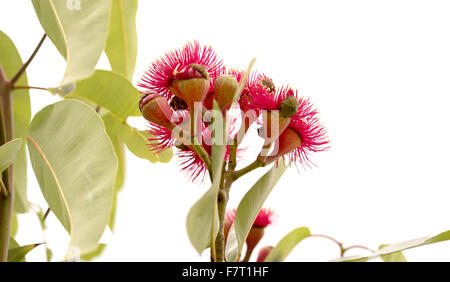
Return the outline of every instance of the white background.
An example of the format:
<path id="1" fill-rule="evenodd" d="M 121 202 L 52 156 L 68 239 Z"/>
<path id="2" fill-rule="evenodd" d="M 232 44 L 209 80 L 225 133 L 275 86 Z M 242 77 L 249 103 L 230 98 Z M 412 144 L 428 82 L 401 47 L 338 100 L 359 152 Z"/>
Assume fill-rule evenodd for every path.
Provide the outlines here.
<path id="1" fill-rule="evenodd" d="M 275 210 L 279 218 L 275 225 L 266 229 L 266 234 L 261 245 L 275 245 L 288 231 L 301 226 L 308 226 L 312 232 L 331 235 L 347 244 L 362 244 L 377 249 L 379 245 L 436 234 L 449 229 L 450 161 L 450 97 L 450 2 L 444 1 L 147 1 L 140 0 L 137 18 L 138 36 L 138 55 L 134 85 L 149 64 L 168 50 L 180 47 L 188 40 L 197 39 L 203 44 L 212 45 L 228 66 L 245 68 L 252 57 L 257 56 L 256 69 L 269 74 L 277 85 L 289 83 L 305 96 L 310 96 L 320 110 L 322 119 L 329 131 L 332 147 L 329 151 L 317 154 L 313 159 L 318 167 L 306 170 L 290 168 L 264 205 Z M 104 240 L 110 244 L 98 261 L 175 261 L 208 260 L 207 251 L 200 258 L 190 244 L 185 231 L 185 218 L 190 207 L 208 187 L 190 183 L 179 169 L 175 157 L 169 164 L 151 164 L 126 152 L 126 182 L 119 199 L 115 232 L 107 232 Z M 0 0 L 0 29 L 12 38 L 25 61 L 44 33 L 29 1 Z M 27 71 L 30 86 L 55 87 L 63 77 L 65 63 L 48 38 Z M 306 239 L 290 254 L 288 261 L 323 261 L 338 257 L 338 247 L 323 239 Z M 70 240 L 54 215 L 49 214 L 46 240 L 55 253 L 55 260 L 62 259 Z M 441 243 L 404 252 L 410 261 L 450 260 L 450 243 Z M 43 241 L 37 218 L 30 214 L 20 216 L 19 243 L 24 244 Z M 232 188 L 230 207 L 236 207 L 243 194 L 263 171 L 245 177 Z M 42 91 L 31 91 L 33 114 L 59 98 Z M 29 196 L 32 201 L 47 209 L 30 166 L 29 177 Z M 28 254 L 29 261 L 44 260 L 44 248 L 40 247 Z M 146 128 L 142 117 L 128 121 L 139 128 Z M 97 68 L 109 69 L 108 59 L 103 55 Z M 245 161 L 251 162 L 255 155 L 249 155 Z M 356 250 L 347 254 L 365 253 Z"/>

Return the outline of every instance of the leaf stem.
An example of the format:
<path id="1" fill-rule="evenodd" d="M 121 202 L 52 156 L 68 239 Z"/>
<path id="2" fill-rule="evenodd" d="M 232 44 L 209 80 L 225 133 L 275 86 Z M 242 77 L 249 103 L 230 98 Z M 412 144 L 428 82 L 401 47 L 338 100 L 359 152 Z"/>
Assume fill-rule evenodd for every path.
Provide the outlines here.
<path id="1" fill-rule="evenodd" d="M 348 247 L 344 247 L 343 243 L 328 235 L 318 234 L 313 234 L 308 237 L 315 237 L 324 238 L 329 240 L 337 244 L 340 250 L 340 257 L 342 258 L 348 250 L 357 248 L 362 249 L 364 249 L 373 253 L 375 253 L 375 251 L 365 246 L 359 245 L 352 245 Z"/>
<path id="2" fill-rule="evenodd" d="M 34 58 L 37 53 L 42 45 L 46 37 L 46 34 L 44 34 L 41 39 L 37 46 L 30 57 L 22 66 L 18 71 L 13 77 L 10 81 L 11 85 L 14 85 L 23 73 L 24 73 L 28 66 Z"/>
<path id="3" fill-rule="evenodd" d="M 49 89 L 47 88 L 39 87 L 24 85 L 26 86 L 15 86 L 14 84 L 13 89 L 33 89 L 42 90 L 49 91 Z"/>

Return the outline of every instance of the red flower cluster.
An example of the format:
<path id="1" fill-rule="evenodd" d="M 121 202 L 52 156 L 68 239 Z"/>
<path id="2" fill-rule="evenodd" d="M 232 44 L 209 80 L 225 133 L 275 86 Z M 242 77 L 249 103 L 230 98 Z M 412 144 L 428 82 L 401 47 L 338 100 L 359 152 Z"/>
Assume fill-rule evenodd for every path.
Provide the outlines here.
<path id="1" fill-rule="evenodd" d="M 189 124 L 190 114 L 199 103 L 201 108 L 198 120 L 202 138 L 201 143 L 207 153 L 211 155 L 211 147 L 203 140 L 211 137 L 209 123 L 202 120 L 201 114 L 213 108 L 213 101 L 216 101 L 225 116 L 230 107 L 239 107 L 241 111 L 241 124 L 234 119 L 230 127 L 229 138 L 234 138 L 237 130 L 241 132 L 241 138 L 255 121 L 264 128 L 265 148 L 277 147 L 270 154 L 258 156 L 266 163 L 274 162 L 281 157 L 302 164 L 309 164 L 309 153 L 328 149 L 328 141 L 325 128 L 320 123 L 317 111 L 308 98 L 300 97 L 297 91 L 285 86 L 277 88 L 268 76 L 255 72 L 251 73 L 235 105 L 233 100 L 238 87 L 244 77 L 244 72 L 233 69 L 227 69 L 211 47 L 202 46 L 196 40 L 177 50 L 169 52 L 150 65 L 139 83 L 143 93 L 139 106 L 144 116 L 150 123 L 149 149 L 160 152 L 173 146 L 177 146 L 182 169 L 188 172 L 192 179 L 205 176 L 207 171 L 206 166 L 190 144 L 181 136 L 174 136 L 174 130 Z"/>

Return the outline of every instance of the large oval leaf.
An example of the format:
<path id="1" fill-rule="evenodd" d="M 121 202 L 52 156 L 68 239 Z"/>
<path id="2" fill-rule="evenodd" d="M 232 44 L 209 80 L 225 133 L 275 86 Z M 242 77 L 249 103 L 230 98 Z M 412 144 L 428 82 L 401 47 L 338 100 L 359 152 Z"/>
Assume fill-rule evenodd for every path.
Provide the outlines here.
<path id="1" fill-rule="evenodd" d="M 70 252 L 76 255 L 85 253 L 94 250 L 108 222 L 112 204 L 114 182 L 117 169 L 117 159 L 110 140 L 106 133 L 102 120 L 90 107 L 81 102 L 74 100 L 65 100 L 46 107 L 36 114 L 31 124 L 28 140 L 28 146 L 33 168 L 43 194 L 50 208 L 71 235 Z"/>
<path id="2" fill-rule="evenodd" d="M 244 245 L 247 236 L 262 206 L 270 193 L 287 168 L 282 160 L 281 160 L 276 164 L 265 174 L 261 177 L 245 195 L 239 204 L 236 213 L 235 219 L 228 235 L 226 250 L 227 261 L 235 261 L 238 257 Z"/>
<path id="3" fill-rule="evenodd" d="M 301 227 L 295 229 L 282 238 L 278 244 L 271 250 L 269 254 L 265 260 L 265 262 L 282 262 L 289 254 L 294 248 L 296 246 L 304 239 L 311 235 L 309 229 L 306 227 Z"/>
<path id="4" fill-rule="evenodd" d="M 122 121 L 126 121 L 127 117 L 132 116 L 140 116 L 141 114 L 138 105 L 140 97 L 139 91 L 133 87 L 131 83 L 121 76 L 110 71 L 96 70 L 93 76 L 81 81 L 77 82 L 75 90 L 64 97 L 67 98 L 78 98 L 97 105 L 109 111 L 120 118 Z"/>
<path id="5" fill-rule="evenodd" d="M 110 21 L 107 39 L 106 43 L 105 52 L 108 57 L 112 70 L 122 75 L 131 81 L 133 76 L 136 62 L 137 50 L 136 16 L 138 4 L 138 0 L 113 0 L 112 3 Z"/>
<path id="6" fill-rule="evenodd" d="M 13 164 L 20 149 L 22 145 L 22 140 L 20 139 L 15 139 L 11 141 L 0 146 L 0 173 L 1 173 L 6 169 L 12 164 Z"/>
<path id="7" fill-rule="evenodd" d="M 23 142 L 22 146 L 16 158 L 14 170 L 14 185 L 15 189 L 14 206 L 15 211 L 21 213 L 27 212 L 29 207 L 29 202 L 27 196 L 27 158 L 25 142 Z M 24 141 L 28 134 L 28 129 L 31 116 L 31 107 L 28 89 L 15 89 L 13 95 L 14 121 L 14 134 L 16 138 L 22 138 Z M 0 63 L 8 79 L 11 79 L 23 64 L 20 56 L 14 44 L 8 36 L 0 31 Z M 18 85 L 28 85 L 26 72 L 24 72 L 16 83 Z"/>
<path id="8" fill-rule="evenodd" d="M 94 0 L 63 1 L 57 0 L 33 0 L 33 5 L 40 22 L 45 31 L 63 57 L 66 59 L 67 64 L 63 80 L 61 84 L 71 83 L 89 76 L 93 73 L 98 60 L 105 46 L 107 36 L 111 3 L 111 0 L 104 0 L 100 1 Z"/>

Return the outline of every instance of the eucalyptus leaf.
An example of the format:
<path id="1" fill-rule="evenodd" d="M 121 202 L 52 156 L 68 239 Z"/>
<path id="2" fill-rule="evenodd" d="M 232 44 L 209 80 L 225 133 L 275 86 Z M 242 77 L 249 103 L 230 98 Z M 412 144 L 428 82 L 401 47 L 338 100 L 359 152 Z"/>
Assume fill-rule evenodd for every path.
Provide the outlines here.
<path id="1" fill-rule="evenodd" d="M 148 160 L 153 163 L 158 162 L 169 162 L 173 155 L 172 149 L 168 149 L 162 152 L 157 154 L 149 149 L 147 145 L 150 141 L 148 141 L 149 135 L 145 132 L 139 130 L 131 126 L 127 123 L 123 122 L 114 115 L 109 113 L 102 116 L 110 136 L 114 134 L 118 135 L 115 138 L 119 137 L 120 139 L 135 156 Z"/>
<path id="2" fill-rule="evenodd" d="M 22 139 L 14 139 L 9 142 L 4 144 L 0 146 L 0 173 L 7 169 L 10 165 L 14 163 L 16 157 L 22 145 Z"/>
<path id="3" fill-rule="evenodd" d="M 407 262 L 407 260 L 403 253 L 403 252 L 398 251 L 400 252 L 390 253 L 392 254 L 381 255 L 381 259 L 385 262 Z M 380 249 L 390 246 L 385 244 L 384 244 L 379 247 L 379 249 Z"/>
<path id="4" fill-rule="evenodd" d="M 236 211 L 236 216 L 228 234 L 226 253 L 227 261 L 234 261 L 237 259 L 241 252 L 249 232 L 259 212 L 270 193 L 287 168 L 282 160 L 281 160 L 276 164 L 254 184 L 252 188 L 247 192 L 240 202 Z"/>
<path id="5" fill-rule="evenodd" d="M 14 172 L 14 184 L 15 190 L 14 205 L 14 209 L 16 212 L 23 213 L 27 212 L 29 208 L 29 202 L 27 196 L 27 156 L 25 143 L 23 144 L 16 158 Z M 31 107 L 29 93 L 28 89 L 24 88 L 25 89 L 17 89 L 13 90 L 14 127 L 14 132 L 15 138 L 22 138 L 24 141 L 28 133 L 28 129 L 31 116 Z M 11 79 L 21 67 L 23 64 L 22 60 L 15 45 L 7 35 L 0 31 L 0 64 L 5 72 L 7 78 Z M 28 85 L 26 71 L 20 77 L 16 83 L 16 85 Z"/>
<path id="6" fill-rule="evenodd" d="M 215 245 L 215 237 L 217 236 L 219 229 L 219 221 L 217 201 L 218 193 L 223 171 L 223 167 L 226 151 L 225 135 L 223 135 L 222 141 L 212 145 L 211 153 L 212 161 L 211 161 L 213 177 L 211 188 L 193 205 L 188 214 L 187 219 L 187 232 L 191 243 L 200 255 L 207 247 Z M 222 126 L 212 131 L 214 137 L 216 130 L 223 130 L 223 121 L 217 119 L 222 119 L 221 111 L 219 110 L 217 102 L 213 102 L 215 124 Z"/>
<path id="7" fill-rule="evenodd" d="M 114 183 L 117 170 L 117 159 L 110 140 L 105 131 L 104 125 L 97 113 L 84 103 L 74 100 L 64 100 L 46 107 L 36 114 L 31 124 L 28 140 L 28 146 L 33 168 L 44 197 L 53 212 L 71 236 L 69 251 L 66 257 L 81 255 L 94 250 L 108 222 L 112 206 Z"/>
<path id="8" fill-rule="evenodd" d="M 367 261 L 372 260 L 380 256 L 384 256 L 389 255 L 403 251 L 409 249 L 427 245 L 445 241 L 450 240 L 450 230 L 448 230 L 439 234 L 435 236 L 425 237 L 414 239 L 406 241 L 396 244 L 385 246 L 377 251 L 373 254 L 366 256 L 355 256 L 340 258 L 331 261 L 340 262 L 348 262 Z"/>
<path id="9" fill-rule="evenodd" d="M 123 77 L 110 71 L 96 70 L 92 76 L 84 80 L 77 82 L 75 90 L 64 97 L 67 98 L 77 98 L 97 105 L 109 111 L 125 122 L 128 116 L 140 116 L 141 114 L 138 105 L 140 97 L 139 91 L 133 87 L 131 83 Z"/>
<path id="10" fill-rule="evenodd" d="M 109 60 L 112 70 L 120 74 L 131 81 L 133 76 L 136 62 L 137 50 L 136 13 L 137 15 L 138 1 L 136 0 L 113 0 L 112 3 L 110 21 L 105 50 L 105 52 Z"/>
<path id="11" fill-rule="evenodd" d="M 105 46 L 108 30 L 111 2 L 111 0 L 104 0 L 100 1 L 94 0 L 63 1 L 59 0 L 33 0 L 32 2 L 36 13 L 43 28 L 67 63 L 62 85 L 68 84 L 87 77 L 93 73 L 96 65 Z"/>
<path id="12" fill-rule="evenodd" d="M 291 251 L 304 239 L 312 235 L 307 227 L 301 227 L 295 229 L 282 238 L 278 244 L 271 250 L 269 254 L 265 260 L 265 262 L 280 262 L 284 261 Z"/>
<path id="13" fill-rule="evenodd" d="M 8 251 L 8 262 L 25 262 L 25 256 L 32 250 L 42 244 L 30 244 L 32 245 L 28 245 L 12 248 L 11 247 Z"/>

